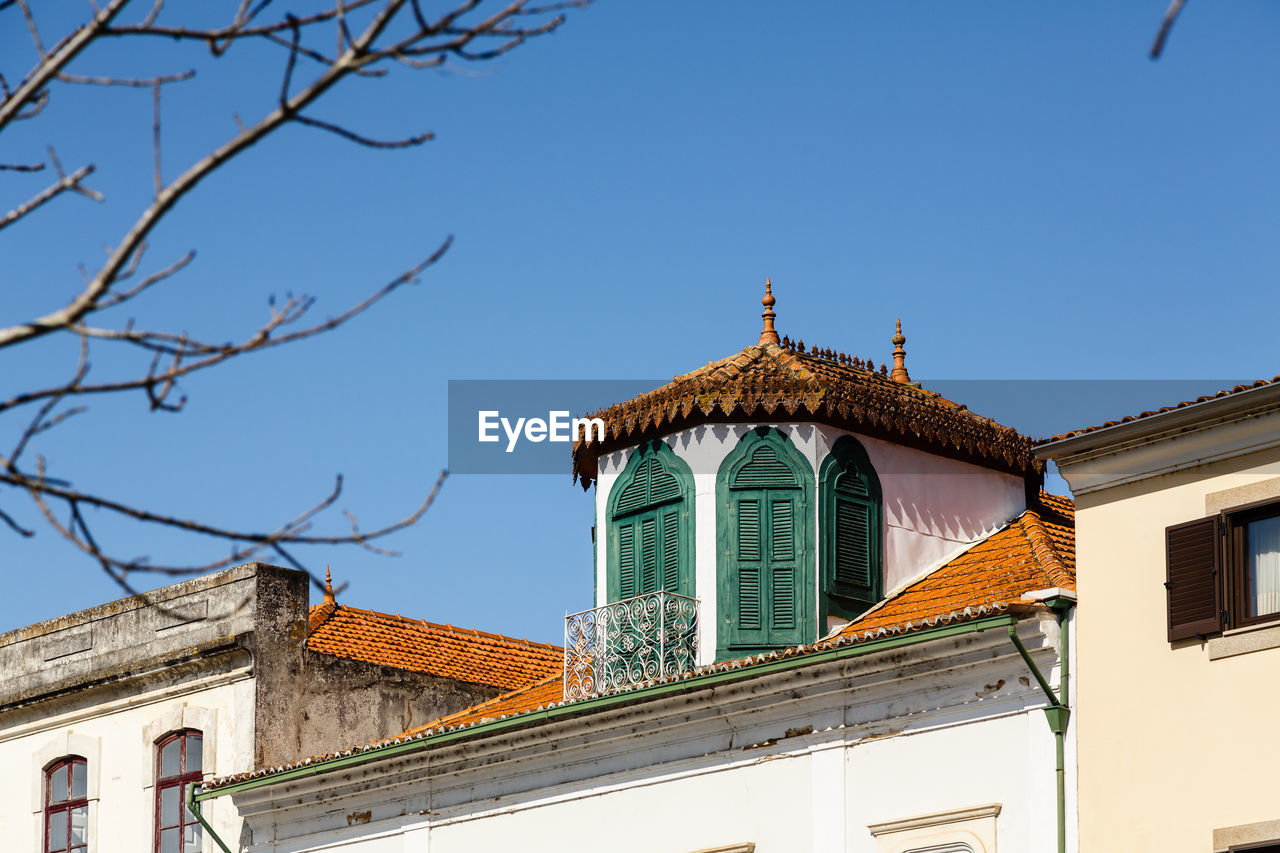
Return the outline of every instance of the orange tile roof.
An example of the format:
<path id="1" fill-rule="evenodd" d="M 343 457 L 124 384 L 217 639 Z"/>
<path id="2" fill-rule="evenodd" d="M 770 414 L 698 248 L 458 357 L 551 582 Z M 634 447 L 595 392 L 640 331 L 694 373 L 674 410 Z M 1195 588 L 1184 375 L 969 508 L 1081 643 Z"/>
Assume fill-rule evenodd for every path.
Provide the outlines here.
<path id="1" fill-rule="evenodd" d="M 557 646 L 518 639 L 325 602 L 310 609 L 308 647 L 315 652 L 431 674 L 510 690 L 543 678 L 552 673 L 559 675 L 563 668 L 563 649 Z"/>
<path id="2" fill-rule="evenodd" d="M 1232 396 L 1259 388 L 1280 384 L 1280 376 L 1276 376 L 1271 379 L 1262 379 L 1246 384 L 1237 385 L 1229 389 L 1220 390 L 1214 394 L 1201 396 L 1193 400 L 1180 402 L 1176 404 L 1142 412 L 1138 414 L 1126 416 L 1116 420 L 1111 420 L 1098 425 L 1081 428 L 1053 436 L 1040 442 L 1041 445 L 1078 436 L 1146 418 L 1210 401 L 1215 399 Z"/>
<path id="3" fill-rule="evenodd" d="M 738 660 L 720 662 L 695 669 L 665 681 L 685 680 L 709 673 L 748 668 L 755 664 L 783 658 L 792 658 L 847 645 L 990 616 L 1016 608 L 1042 606 L 1022 596 L 1054 588 L 1075 591 L 1074 509 L 1070 499 L 1041 492 L 1036 503 L 1010 524 L 905 588 L 833 635 L 806 646 L 799 646 Z M 208 781 L 203 788 L 210 790 L 237 782 L 273 775 L 291 769 L 484 723 L 565 704 L 562 671 L 558 671 L 486 701 L 388 739 L 325 756 L 316 756 L 288 765 L 258 769 Z M 624 693 L 655 682 L 648 682 L 620 689 Z"/>
<path id="4" fill-rule="evenodd" d="M 1008 525 L 884 601 L 842 629 L 837 636 L 861 636 L 971 609 L 1024 603 L 1024 594 L 1055 588 L 1075 591 L 1074 511 L 1070 500 L 1042 492 L 1039 502 Z"/>
<path id="5" fill-rule="evenodd" d="M 574 475 L 587 489 L 596 476 L 598 455 L 705 422 L 731 420 L 814 420 L 1023 475 L 1040 475 L 1044 464 L 1035 459 L 1030 439 L 914 383 L 898 383 L 868 361 L 815 347 L 809 352 L 784 337 L 782 344 L 768 343 L 751 346 L 730 357 L 674 378 L 670 383 L 633 399 L 595 413 L 606 425 L 605 441 L 580 440 L 574 444 Z"/>

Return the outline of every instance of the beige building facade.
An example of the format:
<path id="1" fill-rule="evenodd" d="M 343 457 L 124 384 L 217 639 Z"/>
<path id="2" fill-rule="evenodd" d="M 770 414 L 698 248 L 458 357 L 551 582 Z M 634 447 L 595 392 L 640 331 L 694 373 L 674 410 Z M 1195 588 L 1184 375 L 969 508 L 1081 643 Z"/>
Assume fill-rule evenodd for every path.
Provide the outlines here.
<path id="1" fill-rule="evenodd" d="M 1078 568 L 1077 698 L 1080 846 L 1081 853 L 1205 853 L 1280 851 L 1280 741 L 1274 735 L 1280 698 L 1280 383 L 1270 381 L 1052 440 L 1040 446 L 1040 456 L 1054 459 L 1075 495 Z"/>

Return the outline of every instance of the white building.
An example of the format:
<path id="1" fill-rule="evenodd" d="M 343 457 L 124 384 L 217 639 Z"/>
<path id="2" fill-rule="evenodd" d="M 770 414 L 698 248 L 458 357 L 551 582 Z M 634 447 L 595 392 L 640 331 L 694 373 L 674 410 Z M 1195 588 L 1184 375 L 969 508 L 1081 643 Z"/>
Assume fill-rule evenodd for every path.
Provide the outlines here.
<path id="1" fill-rule="evenodd" d="M 280 764 L 334 749 L 352 739 L 375 739 L 433 719 L 561 668 L 561 649 L 339 606 L 328 592 L 322 604 L 308 608 L 309 577 L 300 572 L 251 563 L 0 635 L 0 842 L 5 853 L 48 853 L 55 851 L 188 853 L 216 848 L 181 802 L 192 784 L 247 766 Z M 233 806 L 213 804 L 204 816 L 218 836 L 238 845 L 249 842 Z"/>
<path id="2" fill-rule="evenodd" d="M 306 761 L 219 777 L 197 794 L 197 810 L 234 804 L 250 831 L 245 850 L 452 853 L 456 851 L 609 849 L 612 853 L 996 851 L 1074 850 L 1074 733 L 1069 724 L 1069 647 L 1074 599 L 1074 552 L 1070 503 L 1040 492 L 1041 472 L 1028 439 L 910 382 L 899 332 L 893 370 L 777 337 L 769 292 L 760 343 L 601 414 L 606 439 L 575 447 L 575 476 L 596 489 L 597 609 L 570 618 L 565 671 L 393 738 Z"/>

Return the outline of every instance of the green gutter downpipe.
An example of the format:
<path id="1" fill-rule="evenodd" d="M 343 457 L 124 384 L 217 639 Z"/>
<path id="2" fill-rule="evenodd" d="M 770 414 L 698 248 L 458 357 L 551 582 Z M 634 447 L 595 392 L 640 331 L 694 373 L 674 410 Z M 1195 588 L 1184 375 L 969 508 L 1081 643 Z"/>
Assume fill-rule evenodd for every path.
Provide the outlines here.
<path id="1" fill-rule="evenodd" d="M 1060 689 L 1056 695 L 1017 635 L 1016 623 L 1009 624 L 1007 628 L 1011 640 L 1049 701 L 1050 705 L 1043 709 L 1055 738 L 1056 764 L 1055 769 L 1057 804 L 1057 853 L 1066 853 L 1066 793 L 1065 770 L 1065 736 L 1070 716 L 1068 692 L 1069 666 L 1069 631 L 1065 621 L 1066 612 L 1071 608 L 1072 602 L 1064 598 L 1055 598 L 1045 602 L 1055 611 L 1059 627 L 1060 645 Z"/>
<path id="2" fill-rule="evenodd" d="M 186 803 L 188 809 L 207 833 L 224 853 L 231 853 L 229 848 L 213 829 L 202 814 L 200 802 L 195 799 L 195 792 L 202 786 L 198 783 L 187 786 Z"/>
<path id="3" fill-rule="evenodd" d="M 227 784 L 210 791 L 199 790 L 193 785 L 188 791 L 187 804 L 196 818 L 225 853 L 232 852 L 202 816 L 199 808 L 202 801 L 276 784 L 282 784 L 326 773 L 339 771 L 456 741 L 473 739 L 646 699 L 691 691 L 765 675 L 948 637 L 1007 627 L 1012 631 L 1018 619 L 1010 615 L 1000 615 L 836 648 L 767 662 L 599 697 L 478 724 L 384 747 L 316 762 L 258 778 Z"/>

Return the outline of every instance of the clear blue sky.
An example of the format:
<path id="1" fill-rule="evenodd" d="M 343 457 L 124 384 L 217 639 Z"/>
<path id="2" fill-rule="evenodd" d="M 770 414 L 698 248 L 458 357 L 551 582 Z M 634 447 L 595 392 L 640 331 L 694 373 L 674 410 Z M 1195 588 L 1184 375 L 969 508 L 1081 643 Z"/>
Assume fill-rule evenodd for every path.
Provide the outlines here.
<path id="1" fill-rule="evenodd" d="M 1167 0 L 1120 3 L 746 3 L 600 0 L 561 29 L 496 63 L 357 84 L 317 112 L 323 118 L 350 117 L 371 136 L 434 130 L 439 139 L 411 152 L 373 153 L 310 129 L 289 129 L 196 191 L 152 243 L 155 266 L 197 247 L 198 263 L 137 308 L 138 320 L 230 338 L 262 319 L 267 293 L 315 293 L 318 315 L 334 313 L 456 235 L 454 249 L 421 283 L 330 337 L 246 359 L 185 383 L 190 404 L 182 415 L 148 414 L 143 398 L 95 401 L 92 413 L 54 432 L 38 449 L 80 487 L 223 524 L 267 529 L 323 496 L 340 470 L 349 484 L 342 502 L 367 528 L 409 512 L 446 463 L 446 381 L 482 378 L 644 378 L 684 372 L 756 341 L 763 277 L 774 277 L 779 331 L 812 343 L 888 360 L 894 317 L 903 317 L 912 377 L 945 379 L 1256 378 L 1280 374 L 1275 342 L 1279 241 L 1280 5 L 1266 1 L 1188 4 L 1159 63 L 1145 56 Z M 591 603 L 590 497 L 570 483 L 567 458 L 564 476 L 454 476 L 423 523 L 389 543 L 405 555 L 391 560 L 352 549 L 301 551 L 309 562 L 351 583 L 345 603 L 556 642 L 564 613 Z M 77 261 L 93 261 L 148 189 L 150 102 L 146 92 L 65 95 L 43 125 L 6 134 L 4 159 L 19 159 L 53 141 L 67 164 L 97 161 L 107 205 L 63 198 L 17 240 L 6 234 L 0 324 L 58 305 L 78 287 Z M 8 493 L 5 507 L 40 530 L 31 542 L 0 532 L 0 630 L 117 598 L 120 591 Z M 205 70 L 166 117 L 166 161 L 173 170 L 231 130 L 229 86 L 261 77 L 272 97 L 281 61 L 267 53 L 228 80 Z M 226 548 L 136 527 L 103 530 L 119 550 L 167 560 L 201 560 Z M 71 367 L 69 352 L 48 344 L 0 354 L 3 393 Z M 29 50 L 10 10 L 0 52 Z M 10 201 L 29 186 L 6 178 Z"/>

